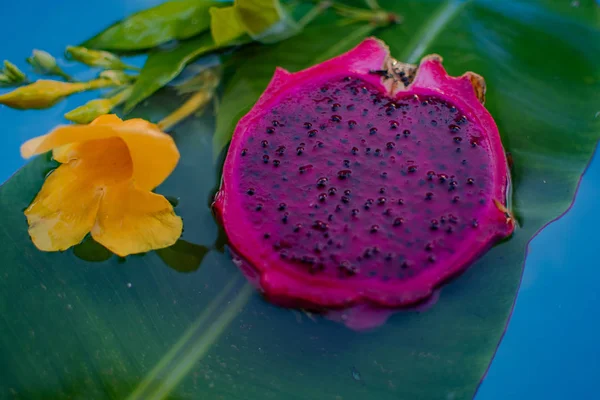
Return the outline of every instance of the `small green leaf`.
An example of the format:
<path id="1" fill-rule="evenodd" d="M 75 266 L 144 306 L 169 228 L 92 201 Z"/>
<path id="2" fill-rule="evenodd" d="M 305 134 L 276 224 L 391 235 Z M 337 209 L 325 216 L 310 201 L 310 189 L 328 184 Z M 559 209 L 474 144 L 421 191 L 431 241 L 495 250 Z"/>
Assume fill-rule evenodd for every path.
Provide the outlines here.
<path id="1" fill-rule="evenodd" d="M 204 257 L 209 251 L 207 247 L 190 243 L 184 240 L 179 240 L 173 245 L 163 249 L 156 250 L 157 255 L 170 267 L 179 272 L 192 272 L 198 269 Z"/>
<path id="2" fill-rule="evenodd" d="M 183 42 L 174 49 L 164 50 L 156 50 L 151 52 L 135 83 L 131 94 L 125 105 L 125 112 L 128 112 L 139 103 L 168 83 L 179 74 L 190 61 L 200 56 L 218 48 L 213 41 L 209 33 L 207 33 L 196 38 Z"/>
<path id="3" fill-rule="evenodd" d="M 113 25 L 82 44 L 83 47 L 119 51 L 133 51 L 151 48 L 174 39 L 181 40 L 189 38 L 209 29 L 210 17 L 208 11 L 210 7 L 222 7 L 227 3 L 204 0 L 184 0 L 182 1 L 170 1 L 149 9 L 137 13 Z"/>

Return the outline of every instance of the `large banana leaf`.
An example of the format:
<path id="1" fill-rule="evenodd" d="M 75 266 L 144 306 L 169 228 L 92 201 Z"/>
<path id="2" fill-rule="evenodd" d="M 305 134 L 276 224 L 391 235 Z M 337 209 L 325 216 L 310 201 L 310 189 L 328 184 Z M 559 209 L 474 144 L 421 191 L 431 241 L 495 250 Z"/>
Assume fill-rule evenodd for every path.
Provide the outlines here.
<path id="1" fill-rule="evenodd" d="M 467 399 L 473 396 L 501 338 L 518 289 L 527 243 L 540 228 L 569 208 L 580 177 L 600 135 L 600 123 L 593 100 L 600 90 L 600 39 L 597 9 L 593 2 L 576 7 L 553 1 L 387 1 L 380 4 L 405 16 L 405 24 L 377 31 L 360 25 L 337 27 L 331 14 L 324 15 L 301 34 L 276 45 L 250 47 L 231 58 L 216 122 L 211 111 L 178 127 L 173 135 L 183 155 L 179 167 L 158 191 L 177 200 L 176 210 L 186 221 L 182 241 L 170 249 L 125 259 L 107 255 L 91 241 L 63 253 L 41 253 L 31 244 L 22 212 L 40 187 L 47 172 L 54 166 L 47 156 L 35 159 L 0 188 L 0 398 L 121 399 L 324 399 Z M 348 49 L 372 32 L 389 43 L 393 55 L 404 61 L 414 61 L 430 51 L 444 55 L 446 68 L 455 75 L 471 69 L 485 76 L 488 84 L 487 106 L 495 117 L 513 162 L 513 207 L 520 225 L 512 239 L 495 247 L 464 274 L 443 288 L 438 303 L 428 311 L 398 313 L 384 326 L 369 333 L 358 333 L 314 315 L 278 308 L 263 301 L 245 282 L 227 254 L 219 251 L 222 240 L 208 205 L 218 182 L 219 154 L 238 119 L 264 89 L 276 64 L 294 71 Z M 150 104 L 135 113 L 157 121 L 174 101 L 164 92 L 151 98 Z"/>

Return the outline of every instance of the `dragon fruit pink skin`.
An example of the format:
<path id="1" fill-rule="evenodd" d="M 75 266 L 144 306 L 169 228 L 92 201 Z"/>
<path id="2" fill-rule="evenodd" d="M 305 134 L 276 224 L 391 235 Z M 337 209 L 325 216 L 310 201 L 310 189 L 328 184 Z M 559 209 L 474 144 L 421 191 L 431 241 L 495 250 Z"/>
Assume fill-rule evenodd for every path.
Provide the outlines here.
<path id="1" fill-rule="evenodd" d="M 369 38 L 347 53 L 295 74 L 278 68 L 270 84 L 251 111 L 237 125 L 224 166 L 222 186 L 213 205 L 228 237 L 231 247 L 246 275 L 252 278 L 268 299 L 286 306 L 319 309 L 368 307 L 393 308 L 410 306 L 428 299 L 437 287 L 466 268 L 498 240 L 511 234 L 514 224 L 505 206 L 509 179 L 506 159 L 495 122 L 480 101 L 485 90 L 483 79 L 472 72 L 456 78 L 447 75 L 438 56 L 426 56 L 418 67 L 394 61 L 381 41 Z"/>

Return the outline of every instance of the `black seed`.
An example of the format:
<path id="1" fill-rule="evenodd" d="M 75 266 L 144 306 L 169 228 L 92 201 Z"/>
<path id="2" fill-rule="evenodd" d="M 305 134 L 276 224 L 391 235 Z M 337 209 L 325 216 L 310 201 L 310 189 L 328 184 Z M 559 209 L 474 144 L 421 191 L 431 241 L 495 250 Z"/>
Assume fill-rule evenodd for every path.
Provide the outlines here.
<path id="1" fill-rule="evenodd" d="M 390 150 L 391 150 L 395 147 L 395 143 L 393 142 L 387 142 L 386 144 L 386 148 Z"/>
<path id="2" fill-rule="evenodd" d="M 425 246 L 425 250 L 428 251 L 432 251 L 434 246 L 433 245 L 432 243 L 427 243 Z"/>
<path id="3" fill-rule="evenodd" d="M 338 212 L 342 210 L 341 206 L 340 205 L 336 205 L 335 211 Z"/>
<path id="4" fill-rule="evenodd" d="M 318 195 L 318 199 L 320 202 L 324 202 L 327 198 L 327 194 L 326 193 L 322 193 Z"/>
<path id="5" fill-rule="evenodd" d="M 353 147 L 351 150 L 352 154 L 355 155 L 359 152 L 359 149 L 357 147 Z"/>
<path id="6" fill-rule="evenodd" d="M 458 196 L 454 196 L 452 200 L 453 203 L 457 203 L 459 201 L 460 197 Z"/>
<path id="7" fill-rule="evenodd" d="M 310 129 L 312 126 L 312 124 L 308 122 L 306 122 L 303 124 L 306 129 Z"/>
<path id="8" fill-rule="evenodd" d="M 474 184 L 474 179 L 472 178 L 467 178 L 467 184 L 472 185 Z"/>
<path id="9" fill-rule="evenodd" d="M 349 76 L 348 76 L 344 78 L 343 79 L 344 82 L 348 82 L 351 81 L 352 78 Z"/>
<path id="10" fill-rule="evenodd" d="M 266 239 L 270 238 L 270 234 L 268 233 L 266 233 L 262 236 Z"/>
<path id="11" fill-rule="evenodd" d="M 387 261 L 391 261 L 393 258 L 393 254 L 391 253 L 387 253 L 385 257 L 386 262 Z"/>
<path id="12" fill-rule="evenodd" d="M 286 203 L 280 203 L 278 206 L 278 210 L 282 211 L 286 209 L 287 207 Z"/>
<path id="13" fill-rule="evenodd" d="M 300 223 L 299 223 L 295 225 L 293 229 L 294 233 L 295 232 L 301 231 L 299 230 L 301 229 L 303 225 Z"/>
<path id="14" fill-rule="evenodd" d="M 342 117 L 338 115 L 333 115 L 332 114 L 331 121 L 336 122 L 340 122 L 342 119 Z"/>
<path id="15" fill-rule="evenodd" d="M 458 182 L 454 180 L 451 180 L 449 183 L 449 191 L 455 190 L 458 185 Z"/>
<path id="16" fill-rule="evenodd" d="M 449 177 L 445 174 L 439 174 L 438 176 L 440 183 L 444 183 L 448 178 Z"/>
<path id="17" fill-rule="evenodd" d="M 396 121 L 390 121 L 390 128 L 393 129 L 397 129 L 399 125 L 400 124 Z"/>
<path id="18" fill-rule="evenodd" d="M 349 120 L 348 123 L 349 128 L 352 128 L 356 126 L 357 124 L 357 122 L 353 120 Z"/>
<path id="19" fill-rule="evenodd" d="M 328 88 L 327 86 L 322 86 L 324 87 L 321 87 L 320 91 L 324 93 L 325 92 L 327 92 Z"/>
<path id="20" fill-rule="evenodd" d="M 370 229 L 371 234 L 372 233 L 375 233 L 379 231 L 379 226 L 377 225 L 372 225 Z"/>
<path id="21" fill-rule="evenodd" d="M 353 276 L 354 275 L 358 272 L 358 268 L 357 267 L 352 265 L 347 261 L 342 261 L 339 265 L 339 269 L 341 270 L 349 276 Z"/>
<path id="22" fill-rule="evenodd" d="M 288 258 L 288 252 L 285 250 L 281 250 L 280 253 L 279 252 L 281 258 L 284 259 Z"/>
<path id="23" fill-rule="evenodd" d="M 308 136 L 311 137 L 317 136 L 316 135 L 318 131 L 316 130 L 311 130 L 308 132 Z"/>
<path id="24" fill-rule="evenodd" d="M 430 229 L 433 230 L 437 230 L 439 227 L 439 221 L 435 219 L 432 219 L 431 222 Z"/>
<path id="25" fill-rule="evenodd" d="M 472 227 L 475 228 L 479 226 L 477 225 L 479 225 L 477 220 L 475 219 L 473 219 L 471 223 Z"/>
<path id="26" fill-rule="evenodd" d="M 353 216 L 357 216 L 359 214 L 359 210 L 357 209 L 352 209 L 351 214 Z"/>
<path id="27" fill-rule="evenodd" d="M 453 233 L 454 229 L 452 226 L 448 226 L 446 230 L 447 233 Z"/>
<path id="28" fill-rule="evenodd" d="M 404 136 L 407 137 L 411 134 L 411 131 L 407 129 L 403 131 Z"/>
<path id="29" fill-rule="evenodd" d="M 263 155 L 262 160 L 263 158 L 263 161 L 265 164 L 269 162 L 269 156 L 267 155 Z"/>
<path id="30" fill-rule="evenodd" d="M 466 123 L 467 121 L 467 120 L 466 116 L 462 115 L 464 116 L 460 116 L 456 121 L 456 122 L 458 125 L 462 125 Z"/>
<path id="31" fill-rule="evenodd" d="M 282 218 L 282 221 L 284 224 L 288 222 L 289 213 L 287 212 L 285 212 Z"/>
<path id="32" fill-rule="evenodd" d="M 318 220 L 314 221 L 314 222 L 312 227 L 317 230 L 323 231 L 327 231 L 329 227 L 330 226 L 326 223 L 322 221 Z"/>
<path id="33" fill-rule="evenodd" d="M 349 168 L 350 166 L 350 160 L 345 159 L 344 161 L 343 159 L 343 163 L 344 167 Z"/>
<path id="34" fill-rule="evenodd" d="M 277 167 L 280 165 L 280 161 L 276 159 L 274 161 L 273 159 L 273 164 L 276 168 Z"/>
<path id="35" fill-rule="evenodd" d="M 399 217 L 395 219 L 393 223 L 393 226 L 399 226 L 403 224 L 404 223 L 404 219 L 400 217 Z"/>
<path id="36" fill-rule="evenodd" d="M 346 195 L 350 195 L 351 194 L 351 190 L 347 189 L 344 191 L 345 196 Z"/>
<path id="37" fill-rule="evenodd" d="M 317 141 L 317 147 L 322 148 L 324 147 L 324 143 L 320 141 Z"/>
<path id="38" fill-rule="evenodd" d="M 381 149 L 376 149 L 375 152 L 375 156 L 380 156 L 381 152 Z"/>
<path id="39" fill-rule="evenodd" d="M 337 191 L 338 190 L 334 187 L 330 187 L 332 188 L 329 188 L 328 193 L 331 197 L 331 195 L 335 195 Z"/>
<path id="40" fill-rule="evenodd" d="M 461 163 L 462 165 L 466 165 L 467 164 L 467 160 L 465 159 L 466 160 L 462 160 Z"/>
<path id="41" fill-rule="evenodd" d="M 267 127 L 269 128 L 266 128 L 266 132 L 269 134 L 273 134 L 275 131 L 275 129 L 271 127 Z"/>
<path id="42" fill-rule="evenodd" d="M 247 154 L 248 150 L 249 149 L 245 148 L 241 150 L 241 156 L 245 156 Z"/>
<path id="43" fill-rule="evenodd" d="M 430 263 L 434 263 L 436 259 L 434 255 L 430 255 L 428 256 L 428 260 Z"/>
<path id="44" fill-rule="evenodd" d="M 427 179 L 431 181 L 435 175 L 436 175 L 434 171 L 428 171 L 427 174 Z"/>
<path id="45" fill-rule="evenodd" d="M 398 205 L 403 205 L 404 204 L 404 200 L 403 199 L 399 199 L 398 201 Z"/>
<path id="46" fill-rule="evenodd" d="M 286 147 L 284 146 L 280 146 L 276 149 L 276 153 L 281 156 L 284 154 Z"/>
<path id="47" fill-rule="evenodd" d="M 461 143 L 462 139 L 461 137 L 457 136 L 453 138 L 454 142 L 458 144 L 459 143 Z"/>
<path id="48" fill-rule="evenodd" d="M 448 127 L 449 129 L 452 133 L 456 133 L 460 131 L 461 130 L 460 126 L 454 124 L 450 124 Z"/>
<path id="49" fill-rule="evenodd" d="M 382 178 L 387 178 L 387 174 L 388 176 L 387 172 L 383 172 L 380 174 Z"/>
<path id="50" fill-rule="evenodd" d="M 312 165 L 310 164 L 308 165 L 304 165 L 299 167 L 299 173 L 301 173 L 301 174 L 306 172 L 307 171 L 312 168 Z"/>
<path id="51" fill-rule="evenodd" d="M 304 150 L 304 147 L 297 147 L 297 155 L 299 155 L 303 154 Z"/>
<path id="52" fill-rule="evenodd" d="M 431 200 L 433 197 L 433 193 L 431 192 L 427 192 L 425 195 L 425 200 Z"/>
<path id="53" fill-rule="evenodd" d="M 407 262 L 405 261 L 401 263 L 400 267 L 403 269 L 407 269 L 409 266 Z"/>
<path id="54" fill-rule="evenodd" d="M 333 219 L 333 214 L 330 214 L 328 217 L 328 221 L 332 221 Z"/>
<path id="55" fill-rule="evenodd" d="M 251 196 L 255 194 L 255 189 L 253 188 L 249 188 L 246 193 L 249 195 L 251 195 Z"/>
<path id="56" fill-rule="evenodd" d="M 458 222 L 458 218 L 452 214 L 451 213 L 448 217 L 449 222 L 455 224 Z"/>
<path id="57" fill-rule="evenodd" d="M 431 119 L 430 124 L 435 127 L 436 125 L 437 127 L 437 122 L 436 120 L 432 120 Z"/>
<path id="58" fill-rule="evenodd" d="M 386 203 L 386 199 L 385 197 L 381 197 L 377 199 L 378 206 L 379 205 L 384 205 Z"/>
<path id="59" fill-rule="evenodd" d="M 326 186 L 327 182 L 328 182 L 328 178 L 326 177 L 322 177 L 317 180 L 317 187 L 322 187 Z"/>
<path id="60" fill-rule="evenodd" d="M 370 132 L 369 130 L 370 135 L 375 135 L 377 132 L 377 128 L 375 127 L 370 128 Z"/>
<path id="61" fill-rule="evenodd" d="M 337 172 L 338 179 L 342 179 L 341 180 L 349 178 L 351 174 L 351 170 L 341 170 Z"/>
<path id="62" fill-rule="evenodd" d="M 452 113 L 458 112 L 457 111 L 456 107 L 452 106 L 449 108 L 449 111 Z"/>
<path id="63" fill-rule="evenodd" d="M 413 165 L 412 165 L 410 166 L 409 166 L 407 170 L 408 170 L 409 173 L 413 173 L 417 171 L 417 166 Z"/>
<path id="64" fill-rule="evenodd" d="M 349 197 L 345 196 L 342 196 L 341 199 L 342 202 L 346 204 L 350 202 L 350 201 Z"/>
<path id="65" fill-rule="evenodd" d="M 258 211 L 262 210 L 263 206 L 263 205 L 259 203 L 258 205 L 257 203 L 255 210 Z"/>
<path id="66" fill-rule="evenodd" d="M 261 142 L 261 146 L 264 148 L 266 148 L 268 145 L 270 143 L 266 140 L 262 140 Z"/>
<path id="67" fill-rule="evenodd" d="M 334 103 L 331 108 L 331 110 L 335 112 L 336 111 L 342 106 L 338 103 Z"/>

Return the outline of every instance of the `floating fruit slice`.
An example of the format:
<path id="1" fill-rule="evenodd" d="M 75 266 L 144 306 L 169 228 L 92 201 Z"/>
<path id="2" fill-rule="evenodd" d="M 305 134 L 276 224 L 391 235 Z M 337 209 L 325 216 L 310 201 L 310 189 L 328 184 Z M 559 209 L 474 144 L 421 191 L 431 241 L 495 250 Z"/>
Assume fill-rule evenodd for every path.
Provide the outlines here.
<path id="1" fill-rule="evenodd" d="M 278 68 L 270 84 L 251 111 L 237 125 L 224 167 L 223 181 L 214 206 L 239 263 L 269 299 L 285 306 L 318 308 L 379 307 L 403 307 L 426 301 L 440 284 L 464 270 L 498 240 L 511 234 L 514 226 L 506 207 L 509 178 L 506 159 L 495 122 L 482 104 L 486 85 L 481 77 L 469 72 L 458 78 L 448 76 L 438 55 L 425 56 L 418 67 L 393 60 L 383 42 L 371 37 L 347 53 L 295 74 Z"/>

